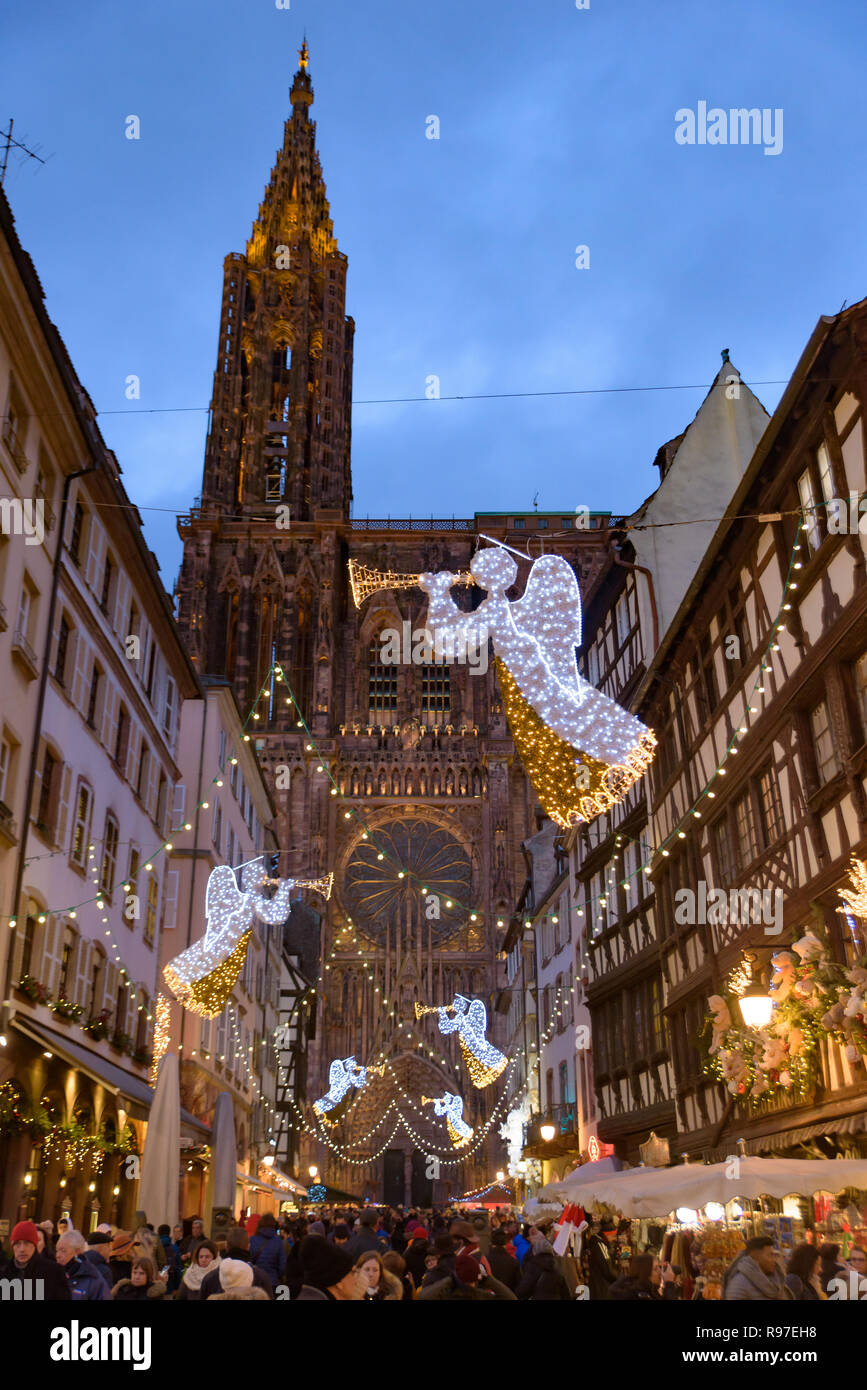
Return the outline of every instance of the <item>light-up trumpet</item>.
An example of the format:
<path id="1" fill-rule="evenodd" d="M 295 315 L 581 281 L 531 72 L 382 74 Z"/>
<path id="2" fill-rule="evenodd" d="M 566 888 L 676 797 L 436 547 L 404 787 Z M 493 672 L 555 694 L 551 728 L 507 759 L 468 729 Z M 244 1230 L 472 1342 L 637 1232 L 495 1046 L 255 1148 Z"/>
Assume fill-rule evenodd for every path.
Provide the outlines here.
<path id="1" fill-rule="evenodd" d="M 334 877 L 334 873 L 332 871 L 327 874 L 317 879 L 309 880 L 299 879 L 295 880 L 295 887 L 302 888 L 308 888 L 323 895 L 329 901 L 332 892 Z"/>
<path id="2" fill-rule="evenodd" d="M 414 1005 L 415 1016 L 417 1020 L 422 1016 L 428 1014 L 438 1014 L 441 1007 L 445 1008 L 446 1012 L 454 1012 L 454 1005 L 439 1006 L 431 1005 L 422 1005 L 417 1002 Z"/>
<path id="3" fill-rule="evenodd" d="M 435 1098 L 429 1097 L 422 1095 L 420 1099 L 421 1105 L 425 1105 L 430 1103 L 434 1103 Z"/>
<path id="4" fill-rule="evenodd" d="M 355 605 L 358 609 L 366 598 L 379 591 L 415 587 L 419 585 L 419 574 L 411 574 L 377 570 L 351 558 L 348 563 L 350 586 Z M 468 585 L 475 582 L 471 573 L 461 572 L 455 575 L 455 584 Z"/>

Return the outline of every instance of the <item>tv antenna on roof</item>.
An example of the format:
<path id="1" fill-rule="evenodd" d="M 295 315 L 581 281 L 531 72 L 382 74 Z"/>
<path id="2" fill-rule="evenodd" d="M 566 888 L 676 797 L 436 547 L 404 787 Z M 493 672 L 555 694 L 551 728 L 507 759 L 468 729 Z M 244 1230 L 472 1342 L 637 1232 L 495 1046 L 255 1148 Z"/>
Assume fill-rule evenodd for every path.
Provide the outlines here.
<path id="1" fill-rule="evenodd" d="M 39 163 L 44 165 L 47 161 L 21 142 L 14 139 L 12 133 L 14 125 L 14 119 L 10 117 L 8 131 L 0 131 L 0 137 L 6 141 L 2 151 L 2 160 L 0 160 L 0 188 L 4 185 L 7 169 L 10 148 L 14 148 L 23 152 L 24 156 L 35 160 Z"/>

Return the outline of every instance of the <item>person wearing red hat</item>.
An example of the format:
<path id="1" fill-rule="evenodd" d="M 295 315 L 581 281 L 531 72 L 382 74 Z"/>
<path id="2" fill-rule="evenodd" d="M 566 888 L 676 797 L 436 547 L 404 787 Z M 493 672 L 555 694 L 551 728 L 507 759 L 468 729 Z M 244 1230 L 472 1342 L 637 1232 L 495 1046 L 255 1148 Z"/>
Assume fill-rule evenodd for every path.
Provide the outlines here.
<path id="1" fill-rule="evenodd" d="M 21 1294 L 11 1294 L 12 1297 L 31 1300 L 60 1301 L 70 1300 L 70 1289 L 62 1269 L 54 1262 L 46 1259 L 37 1252 L 38 1235 L 36 1225 L 31 1221 L 19 1221 L 11 1232 L 13 1258 L 0 1267 L 0 1278 L 21 1282 Z"/>

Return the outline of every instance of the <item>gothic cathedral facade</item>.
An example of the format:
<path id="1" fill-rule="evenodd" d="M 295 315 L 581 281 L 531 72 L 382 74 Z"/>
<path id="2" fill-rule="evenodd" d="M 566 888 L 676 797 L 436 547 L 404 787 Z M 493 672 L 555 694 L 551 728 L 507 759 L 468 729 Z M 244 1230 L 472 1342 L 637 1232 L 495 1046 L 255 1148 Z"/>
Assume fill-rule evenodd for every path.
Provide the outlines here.
<path id="1" fill-rule="evenodd" d="M 454 1035 L 442 1038 L 432 1016 L 415 1017 L 414 1003 L 450 1003 L 456 992 L 485 1001 L 489 1036 L 495 1044 L 503 1030 L 494 1004 L 506 983 L 500 947 L 527 870 L 521 843 L 539 828 L 541 812 L 508 732 L 493 665 L 482 673 L 466 663 L 383 662 L 383 631 L 410 634 L 424 623 L 425 595 L 411 584 L 381 588 L 356 608 L 348 580 L 348 560 L 394 574 L 466 569 L 483 533 L 537 555 L 545 543 L 545 514 L 478 513 L 470 519 L 359 520 L 351 516 L 350 435 L 354 322 L 346 314 L 347 258 L 335 239 L 310 113 L 313 96 L 305 45 L 291 91 L 291 116 L 245 253 L 226 257 L 219 340 L 201 497 L 179 526 L 185 550 L 177 588 L 179 623 L 198 672 L 229 677 L 243 712 L 256 708 L 251 730 L 278 809 L 280 874 L 311 879 L 334 870 L 334 890 L 321 919 L 322 984 L 306 1073 L 309 1099 L 325 1094 L 330 1061 L 349 1057 L 379 1068 L 324 1144 L 305 1134 L 302 1169 L 315 1156 L 324 1181 L 345 1191 L 391 1202 L 441 1200 L 487 1181 L 503 1160 L 498 1126 L 505 1119 L 504 1078 L 479 1091 L 470 1085 Z M 607 547 L 607 524 L 576 531 L 565 514 L 549 523 L 585 590 L 601 567 Z M 445 1126 L 424 1098 L 461 1094 L 464 1119 L 480 1138 L 452 1154 Z M 452 591 L 471 609 L 483 596 L 471 587 Z M 439 1168 L 424 1158 L 424 1148 L 443 1155 Z"/>

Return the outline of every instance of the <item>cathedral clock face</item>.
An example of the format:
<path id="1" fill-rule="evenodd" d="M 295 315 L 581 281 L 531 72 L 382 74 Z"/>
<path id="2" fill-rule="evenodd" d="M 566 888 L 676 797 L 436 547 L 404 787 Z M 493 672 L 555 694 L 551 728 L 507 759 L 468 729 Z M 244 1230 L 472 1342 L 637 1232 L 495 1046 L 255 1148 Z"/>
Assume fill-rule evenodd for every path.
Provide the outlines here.
<path id="1" fill-rule="evenodd" d="M 472 902 L 472 873 L 469 855 L 458 839 L 445 828 L 429 821 L 400 817 L 375 827 L 369 840 L 360 840 L 352 851 L 344 875 L 342 894 L 349 914 L 361 932 L 376 941 L 396 927 L 430 929 L 434 944 L 442 944 L 466 924 Z M 405 877 L 398 877 L 403 868 Z"/>

